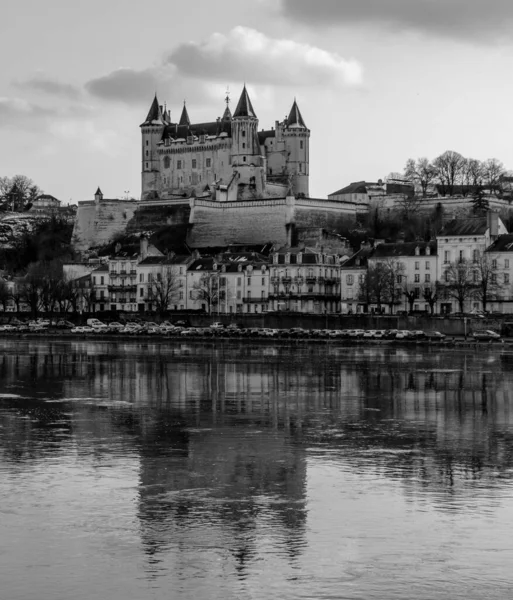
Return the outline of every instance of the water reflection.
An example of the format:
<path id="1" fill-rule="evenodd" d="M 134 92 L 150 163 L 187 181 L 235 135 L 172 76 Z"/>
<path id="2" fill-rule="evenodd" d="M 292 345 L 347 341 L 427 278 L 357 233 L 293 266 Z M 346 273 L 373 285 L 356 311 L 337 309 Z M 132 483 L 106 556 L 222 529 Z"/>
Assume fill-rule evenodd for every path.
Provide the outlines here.
<path id="1" fill-rule="evenodd" d="M 310 584 L 299 576 L 311 562 L 315 527 L 327 499 L 316 496 L 322 480 L 336 486 L 355 477 L 362 489 L 382 480 L 400 486 L 401 499 L 415 511 L 423 506 L 443 514 L 480 514 L 510 501 L 513 454 L 510 392 L 513 376 L 508 359 L 491 350 L 471 351 L 293 345 L 271 346 L 230 343 L 188 343 L 2 342 L 0 400 L 0 473 L 26 478 L 29 472 L 39 475 L 54 464 L 61 470 L 63 490 L 67 476 L 72 484 L 78 469 L 99 481 L 108 473 L 125 473 L 119 483 L 136 490 L 131 506 L 116 490 L 110 498 L 121 515 L 107 519 L 120 519 L 137 538 L 144 561 L 143 571 L 154 595 L 165 589 L 160 580 L 173 585 L 178 597 L 267 597 L 272 589 L 281 597 L 297 597 L 298 590 L 310 590 Z M 107 516 L 92 504 L 86 508 L 100 525 Z M 11 502 L 12 487 L 0 486 L 0 498 Z M 340 538 L 324 539 L 323 544 L 337 548 Z M 347 582 L 353 578 L 349 570 L 337 575 Z M 131 595 L 118 586 L 119 598 Z M 362 532 L 367 527 L 354 516 Z"/>

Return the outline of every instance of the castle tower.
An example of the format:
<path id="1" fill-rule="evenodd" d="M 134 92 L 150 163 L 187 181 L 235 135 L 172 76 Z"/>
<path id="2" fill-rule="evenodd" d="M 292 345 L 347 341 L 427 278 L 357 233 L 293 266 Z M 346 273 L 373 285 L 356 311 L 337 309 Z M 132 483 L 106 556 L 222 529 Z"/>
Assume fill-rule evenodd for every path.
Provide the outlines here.
<path id="1" fill-rule="evenodd" d="M 309 198 L 309 145 L 310 131 L 306 126 L 296 101 L 295 99 L 287 119 L 283 125 L 283 136 L 288 157 L 287 160 L 287 172 L 290 177 L 293 191 L 295 195 L 303 195 Z"/>
<path id="2" fill-rule="evenodd" d="M 258 119 L 251 103 L 246 87 L 244 86 L 243 90 L 234 113 L 231 120 L 232 134 L 232 166 L 242 166 L 250 164 L 257 166 L 261 166 L 262 161 L 260 145 L 258 139 Z"/>
<path id="3" fill-rule="evenodd" d="M 160 163 L 157 151 L 158 145 L 160 141 L 165 123 L 162 107 L 158 102 L 156 94 L 145 121 L 140 125 L 142 136 L 142 182 L 141 199 L 145 199 L 151 192 L 158 192 L 160 188 Z"/>

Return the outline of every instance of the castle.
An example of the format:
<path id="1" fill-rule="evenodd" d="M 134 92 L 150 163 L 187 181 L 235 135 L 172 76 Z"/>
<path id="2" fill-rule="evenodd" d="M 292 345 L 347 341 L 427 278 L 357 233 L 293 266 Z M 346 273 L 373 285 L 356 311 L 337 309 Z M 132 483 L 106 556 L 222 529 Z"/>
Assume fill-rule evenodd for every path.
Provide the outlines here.
<path id="1" fill-rule="evenodd" d="M 140 125 L 142 136 L 142 185 L 141 200 L 167 199 L 193 197 L 221 201 L 230 201 L 275 198 L 281 198 L 290 195 L 300 198 L 309 198 L 309 140 L 310 134 L 295 99 L 288 117 L 269 130 L 258 130 L 258 120 L 245 86 L 232 116 L 227 95 L 224 115 L 211 122 L 191 124 L 185 103 L 178 123 L 173 123 L 168 109 L 159 103 L 156 94 L 145 121 Z"/>

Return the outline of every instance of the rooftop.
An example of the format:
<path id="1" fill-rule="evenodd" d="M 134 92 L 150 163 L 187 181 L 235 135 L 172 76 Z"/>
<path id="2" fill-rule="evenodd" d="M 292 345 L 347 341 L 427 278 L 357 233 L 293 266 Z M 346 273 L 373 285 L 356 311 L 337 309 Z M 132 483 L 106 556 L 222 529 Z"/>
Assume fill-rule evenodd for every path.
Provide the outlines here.
<path id="1" fill-rule="evenodd" d="M 467 236 L 484 235 L 488 227 L 487 216 L 482 217 L 475 217 L 459 219 L 454 219 L 446 224 L 438 235 L 438 237 L 447 236 Z"/>

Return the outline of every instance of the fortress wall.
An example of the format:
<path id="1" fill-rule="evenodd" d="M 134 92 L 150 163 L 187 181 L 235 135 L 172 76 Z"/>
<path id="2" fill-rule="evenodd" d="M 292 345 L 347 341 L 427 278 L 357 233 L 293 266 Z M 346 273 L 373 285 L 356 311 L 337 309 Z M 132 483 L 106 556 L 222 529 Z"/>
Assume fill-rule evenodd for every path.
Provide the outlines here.
<path id="1" fill-rule="evenodd" d="M 141 203 L 127 224 L 126 230 L 129 234 L 133 233 L 152 232 L 169 225 L 188 225 L 191 211 L 189 199 L 169 205 L 162 204 L 153 204 Z"/>
<path id="2" fill-rule="evenodd" d="M 348 208 L 339 202 L 321 201 L 300 199 L 295 201 L 295 224 L 298 229 L 315 228 L 321 228 L 330 231 L 338 231 L 347 226 L 355 223 L 356 215 L 353 207 Z"/>
<path id="3" fill-rule="evenodd" d="M 291 199 L 283 199 L 219 203 L 192 199 L 191 204 L 192 208 L 190 220 L 191 225 L 187 242 L 189 246 L 194 248 L 223 246 L 232 243 L 261 244 L 268 242 L 273 242 L 278 245 L 285 245 L 288 241 L 289 229 L 288 225 L 292 220 L 292 214 Z"/>
<path id="4" fill-rule="evenodd" d="M 79 202 L 74 227 L 73 234 L 76 248 L 80 250 L 86 249 L 92 246 L 97 246 L 105 244 L 112 240 L 115 235 L 124 232 L 130 219 L 131 219 L 139 204 L 133 201 L 103 200 L 97 204 L 93 202 Z"/>

